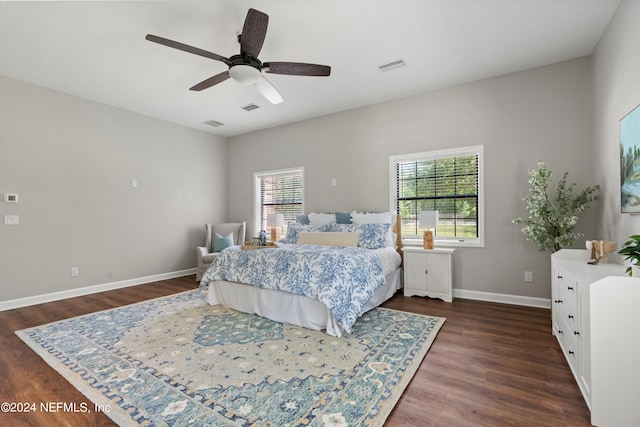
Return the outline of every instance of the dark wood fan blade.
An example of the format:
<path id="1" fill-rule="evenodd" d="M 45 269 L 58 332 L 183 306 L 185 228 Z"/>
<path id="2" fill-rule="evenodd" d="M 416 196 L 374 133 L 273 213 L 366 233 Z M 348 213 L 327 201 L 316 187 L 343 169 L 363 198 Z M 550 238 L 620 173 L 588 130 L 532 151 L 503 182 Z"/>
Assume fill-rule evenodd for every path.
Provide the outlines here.
<path id="1" fill-rule="evenodd" d="M 208 88 L 222 82 L 226 80 L 230 77 L 228 71 L 225 71 L 209 78 L 197 84 L 190 88 L 190 90 L 195 91 L 200 91 Z"/>
<path id="2" fill-rule="evenodd" d="M 270 62 L 263 64 L 263 68 L 267 68 L 266 72 L 276 74 L 292 75 L 311 76 L 329 76 L 331 72 L 331 66 L 304 63 L 284 62 Z"/>
<path id="3" fill-rule="evenodd" d="M 269 17 L 262 12 L 251 8 L 248 11 L 244 24 L 242 32 L 240 36 L 241 51 L 242 55 L 247 53 L 257 58 L 260 52 L 265 39 L 267 30 Z"/>
<path id="4" fill-rule="evenodd" d="M 168 39 L 154 35 L 148 34 L 145 38 L 150 41 L 173 48 L 183 51 L 219 61 L 231 66 L 231 61 L 227 58 L 214 53 L 178 42 Z"/>

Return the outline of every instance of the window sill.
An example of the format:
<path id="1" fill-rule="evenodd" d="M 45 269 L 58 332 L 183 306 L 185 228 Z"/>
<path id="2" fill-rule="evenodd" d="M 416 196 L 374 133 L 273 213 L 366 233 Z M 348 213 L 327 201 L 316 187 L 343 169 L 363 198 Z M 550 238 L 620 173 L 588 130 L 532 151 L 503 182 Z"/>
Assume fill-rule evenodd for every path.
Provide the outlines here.
<path id="1" fill-rule="evenodd" d="M 464 241 L 466 240 L 440 239 L 434 239 L 434 247 L 465 247 L 484 248 L 484 242 L 479 239 L 470 240 Z M 423 240 L 420 238 L 403 238 L 402 240 L 403 246 L 410 246 L 408 247 L 418 246 L 423 247 Z"/>

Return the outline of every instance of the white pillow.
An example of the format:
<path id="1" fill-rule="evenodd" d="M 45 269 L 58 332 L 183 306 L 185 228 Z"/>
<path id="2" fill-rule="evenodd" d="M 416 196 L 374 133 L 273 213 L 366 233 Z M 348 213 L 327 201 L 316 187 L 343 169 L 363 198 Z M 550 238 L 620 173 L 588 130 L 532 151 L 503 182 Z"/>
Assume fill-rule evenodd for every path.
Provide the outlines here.
<path id="1" fill-rule="evenodd" d="M 396 223 L 397 215 L 395 212 L 371 213 L 361 213 L 354 210 L 351 213 L 351 217 L 352 223 L 361 224 L 390 224 L 389 230 L 387 236 L 386 246 L 396 246 L 396 236 L 393 231 Z"/>
<path id="2" fill-rule="evenodd" d="M 337 222 L 335 214 L 321 213 L 309 213 L 308 216 L 310 225 L 322 225 L 331 223 L 335 223 Z"/>
<path id="3" fill-rule="evenodd" d="M 355 210 L 351 212 L 351 219 L 353 223 L 367 224 L 383 224 L 387 223 L 395 226 L 395 218 L 396 214 L 394 212 L 374 213 L 360 213 Z"/>

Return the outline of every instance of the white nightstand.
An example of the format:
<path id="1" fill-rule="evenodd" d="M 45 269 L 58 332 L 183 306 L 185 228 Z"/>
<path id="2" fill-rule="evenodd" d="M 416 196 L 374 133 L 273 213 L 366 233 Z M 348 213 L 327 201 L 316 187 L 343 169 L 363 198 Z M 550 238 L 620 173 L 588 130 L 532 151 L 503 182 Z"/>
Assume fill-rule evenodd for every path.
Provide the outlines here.
<path id="1" fill-rule="evenodd" d="M 411 296 L 415 295 L 441 299 L 447 302 L 452 302 L 453 298 L 452 285 L 452 255 L 455 249 L 445 248 L 424 249 L 420 247 L 413 247 L 408 246 L 402 248 L 404 255 L 404 296 Z"/>

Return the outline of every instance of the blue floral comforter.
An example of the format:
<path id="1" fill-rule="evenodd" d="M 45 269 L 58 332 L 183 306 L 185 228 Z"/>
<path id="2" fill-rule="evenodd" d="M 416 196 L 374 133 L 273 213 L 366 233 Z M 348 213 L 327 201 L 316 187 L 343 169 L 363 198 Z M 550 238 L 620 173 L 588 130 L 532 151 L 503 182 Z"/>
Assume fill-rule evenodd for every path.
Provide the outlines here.
<path id="1" fill-rule="evenodd" d="M 362 310 L 377 288 L 384 284 L 385 279 L 380 258 L 371 250 L 358 247 L 338 247 L 290 244 L 274 249 L 243 250 L 238 246 L 229 247 L 219 254 L 203 277 L 200 286 L 201 290 L 216 279 L 253 285 L 262 288 L 283 291 L 316 299 L 325 304 L 341 327 L 347 332 L 351 332 L 352 327 Z"/>

